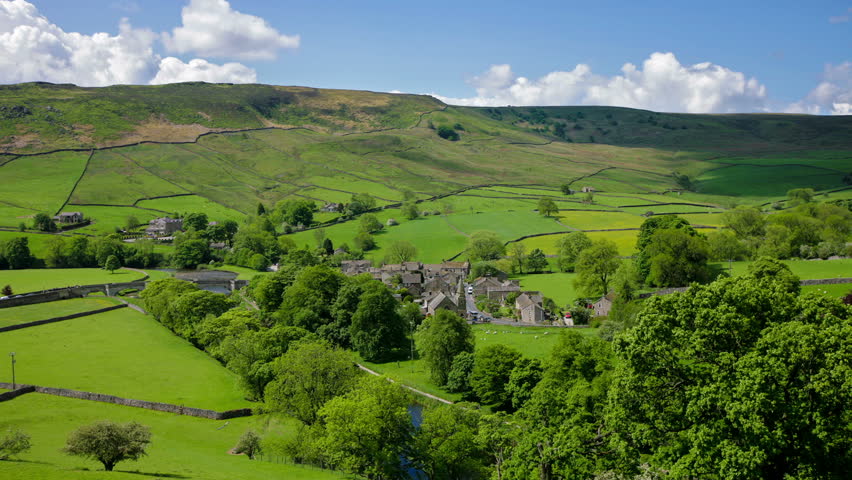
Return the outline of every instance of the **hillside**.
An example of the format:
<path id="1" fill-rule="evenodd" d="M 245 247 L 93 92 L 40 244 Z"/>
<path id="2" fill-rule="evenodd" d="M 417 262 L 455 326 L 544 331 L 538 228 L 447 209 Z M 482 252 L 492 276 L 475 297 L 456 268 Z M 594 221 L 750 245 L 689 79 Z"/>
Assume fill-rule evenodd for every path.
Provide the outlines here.
<path id="1" fill-rule="evenodd" d="M 605 210 L 634 217 L 647 212 L 707 213 L 739 203 L 760 204 L 782 200 L 789 189 L 803 186 L 829 192 L 846 188 L 843 177 L 852 172 L 852 117 L 818 117 L 798 115 L 683 115 L 604 107 L 500 108 L 467 108 L 447 106 L 432 97 L 290 87 L 192 83 L 158 86 L 122 86 L 97 88 L 33 83 L 0 87 L 0 175 L 0 227 L 13 230 L 38 212 L 81 211 L 95 223 L 73 233 L 100 234 L 126 224 L 129 216 L 140 222 L 167 214 L 205 210 L 212 219 L 240 219 L 254 211 L 258 201 L 270 206 L 284 198 L 301 197 L 318 203 L 347 202 L 354 193 L 370 193 L 380 206 L 395 205 L 412 191 L 425 210 L 445 214 L 394 230 L 405 238 L 422 239 L 424 234 L 438 235 L 438 260 L 456 250 L 475 229 L 505 230 L 506 241 L 525 234 L 560 232 L 583 224 L 525 221 L 541 197 L 554 198 L 563 210 Z M 596 188 L 594 204 L 584 203 L 579 195 L 563 196 L 559 186 Z M 351 240 L 350 224 L 330 226 L 329 235 L 336 240 Z M 439 136 L 440 126 L 456 132 L 457 142 Z M 673 172 L 689 177 L 690 191 L 684 190 Z M 331 220 L 336 214 L 320 214 L 319 221 Z M 399 211 L 388 210 L 384 217 L 399 217 Z M 592 222 L 608 224 L 609 217 Z"/>

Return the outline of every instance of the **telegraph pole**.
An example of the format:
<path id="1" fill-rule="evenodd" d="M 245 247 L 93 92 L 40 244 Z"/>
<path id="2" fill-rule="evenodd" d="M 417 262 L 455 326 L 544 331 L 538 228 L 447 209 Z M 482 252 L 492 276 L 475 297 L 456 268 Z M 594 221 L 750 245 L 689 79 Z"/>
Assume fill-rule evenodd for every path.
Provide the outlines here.
<path id="1" fill-rule="evenodd" d="M 16 390 L 15 368 L 15 362 L 16 364 L 15 356 L 15 352 L 10 352 L 9 355 L 11 357 L 12 377 L 12 390 Z"/>

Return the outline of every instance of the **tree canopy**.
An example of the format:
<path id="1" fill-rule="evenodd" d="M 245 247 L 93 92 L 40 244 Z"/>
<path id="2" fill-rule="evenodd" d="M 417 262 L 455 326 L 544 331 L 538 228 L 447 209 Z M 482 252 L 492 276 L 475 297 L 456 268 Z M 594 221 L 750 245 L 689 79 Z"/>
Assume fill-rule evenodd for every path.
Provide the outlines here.
<path id="1" fill-rule="evenodd" d="M 146 448 L 150 442 L 151 434 L 149 428 L 135 422 L 120 424 L 107 421 L 102 421 L 81 427 L 69 435 L 64 451 L 70 455 L 93 459 L 102 463 L 106 471 L 111 471 L 118 462 L 129 460 L 137 460 L 146 454 Z"/>
<path id="2" fill-rule="evenodd" d="M 430 373 L 430 378 L 438 385 L 445 385 L 455 357 L 464 352 L 472 353 L 474 348 L 474 337 L 470 325 L 458 315 L 447 310 L 439 309 L 434 315 L 426 318 L 414 334 L 415 343 L 418 352 L 428 366 Z"/>

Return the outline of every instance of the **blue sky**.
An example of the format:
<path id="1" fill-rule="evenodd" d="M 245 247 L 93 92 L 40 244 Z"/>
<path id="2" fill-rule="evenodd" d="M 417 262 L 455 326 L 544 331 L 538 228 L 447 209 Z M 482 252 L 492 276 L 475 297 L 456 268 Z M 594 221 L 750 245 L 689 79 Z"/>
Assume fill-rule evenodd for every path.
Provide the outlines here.
<path id="1" fill-rule="evenodd" d="M 137 0 L 0 0 L 0 69 L 13 68 L 0 81 L 49 80 L 95 85 L 113 83 L 158 83 L 196 79 L 435 94 L 452 103 L 480 105 L 515 104 L 611 104 L 671 111 L 788 111 L 852 114 L 852 1 L 698 2 L 439 1 L 419 2 L 381 1 Z M 54 55 L 56 44 L 31 46 L 17 30 L 23 25 L 48 31 L 59 38 L 63 54 Z M 41 60 L 43 65 L 21 64 Z M 92 41 L 70 35 L 76 32 Z"/>

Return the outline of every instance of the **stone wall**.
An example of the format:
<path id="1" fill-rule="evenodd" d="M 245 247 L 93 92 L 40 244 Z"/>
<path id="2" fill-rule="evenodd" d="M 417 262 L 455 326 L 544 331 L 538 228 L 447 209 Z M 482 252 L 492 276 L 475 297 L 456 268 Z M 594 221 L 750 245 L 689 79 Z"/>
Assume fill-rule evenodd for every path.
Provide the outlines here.
<path id="1" fill-rule="evenodd" d="M 16 389 L 8 392 L 0 393 L 0 402 L 10 400 L 27 393 L 31 393 L 35 391 L 35 387 L 27 385 L 23 386 L 17 383 Z M 6 384 L 10 389 L 12 388 L 12 384 Z M 4 384 L 0 384 L 1 387 Z"/>
<path id="2" fill-rule="evenodd" d="M 66 316 L 56 317 L 48 319 L 29 322 L 4 327 L 0 327 L 0 332 L 10 331 L 46 324 L 58 322 L 83 317 L 103 313 L 122 308 L 126 308 L 128 304 L 121 304 L 94 310 L 67 315 Z"/>
<path id="3" fill-rule="evenodd" d="M 830 279 L 823 279 L 803 280 L 800 282 L 802 286 L 819 285 L 841 284 L 845 284 L 847 283 L 852 284 L 852 278 L 832 278 Z M 852 290 L 852 285 L 850 285 L 850 290 Z"/>
<path id="4" fill-rule="evenodd" d="M 17 394 L 8 398 L 0 397 L 0 401 L 8 400 L 23 394 L 33 392 L 91 401 L 95 401 L 177 414 L 219 420 L 248 416 L 253 415 L 252 408 L 230 410 L 222 412 L 157 402 L 153 402 L 126 398 L 110 395 L 59 388 L 36 386 L 23 386 L 17 390 L 2 395 Z M 0 382 L 0 388 L 11 388 L 11 384 Z"/>

